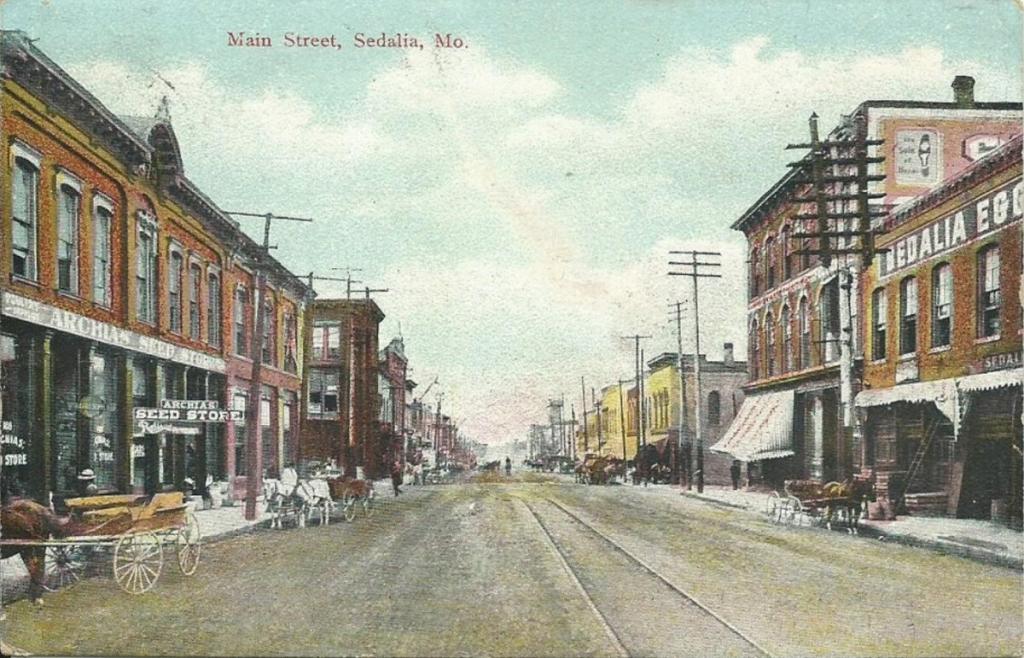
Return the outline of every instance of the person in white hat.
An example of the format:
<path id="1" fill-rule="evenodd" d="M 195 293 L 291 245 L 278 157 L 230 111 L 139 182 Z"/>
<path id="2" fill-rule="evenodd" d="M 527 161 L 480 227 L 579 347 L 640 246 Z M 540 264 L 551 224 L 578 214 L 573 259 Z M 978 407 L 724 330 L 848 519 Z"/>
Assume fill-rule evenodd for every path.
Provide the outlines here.
<path id="1" fill-rule="evenodd" d="M 98 488 L 95 483 L 95 472 L 91 469 L 84 469 L 77 477 L 79 486 L 80 494 L 84 496 L 89 496 L 96 495 Z"/>

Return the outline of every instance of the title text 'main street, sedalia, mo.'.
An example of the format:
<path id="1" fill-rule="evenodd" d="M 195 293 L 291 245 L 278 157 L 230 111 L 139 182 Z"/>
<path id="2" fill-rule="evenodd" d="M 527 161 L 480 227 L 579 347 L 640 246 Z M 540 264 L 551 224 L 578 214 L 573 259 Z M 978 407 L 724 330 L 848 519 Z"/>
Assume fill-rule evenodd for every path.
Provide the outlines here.
<path id="1" fill-rule="evenodd" d="M 227 43 L 228 47 L 262 49 L 280 47 L 302 49 L 327 49 L 340 50 L 344 48 L 343 41 L 334 34 L 326 34 L 315 35 L 286 32 L 281 36 L 273 37 L 257 32 L 227 31 Z M 435 33 L 431 38 L 425 39 L 405 33 L 370 33 L 358 32 L 351 36 L 350 43 L 352 48 L 361 49 L 423 49 L 427 46 L 438 48 L 463 49 L 468 48 L 468 44 L 464 38 L 450 33 Z"/>

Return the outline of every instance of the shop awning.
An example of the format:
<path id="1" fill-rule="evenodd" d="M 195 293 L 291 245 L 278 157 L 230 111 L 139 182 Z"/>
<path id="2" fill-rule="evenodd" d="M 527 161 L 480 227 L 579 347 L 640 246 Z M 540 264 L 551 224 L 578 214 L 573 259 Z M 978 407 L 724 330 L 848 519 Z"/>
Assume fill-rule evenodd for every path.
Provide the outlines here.
<path id="1" fill-rule="evenodd" d="M 955 380 L 957 388 L 962 392 L 984 391 L 1013 386 L 1019 386 L 1024 384 L 1024 369 L 1015 368 L 1013 369 L 1001 370 L 962 377 Z"/>
<path id="2" fill-rule="evenodd" d="M 953 379 L 939 380 L 896 385 L 891 387 L 865 390 L 860 392 L 855 399 L 855 406 L 864 407 L 884 406 L 899 402 L 916 403 L 933 402 L 940 412 L 952 422 L 957 422 L 957 399 L 956 390 Z"/>
<path id="3" fill-rule="evenodd" d="M 794 390 L 764 393 L 747 396 L 742 403 L 739 412 L 730 425 L 723 438 L 709 449 L 715 452 L 730 454 L 741 461 L 753 461 L 779 458 L 793 455 L 792 444 L 792 427 L 794 400 Z"/>

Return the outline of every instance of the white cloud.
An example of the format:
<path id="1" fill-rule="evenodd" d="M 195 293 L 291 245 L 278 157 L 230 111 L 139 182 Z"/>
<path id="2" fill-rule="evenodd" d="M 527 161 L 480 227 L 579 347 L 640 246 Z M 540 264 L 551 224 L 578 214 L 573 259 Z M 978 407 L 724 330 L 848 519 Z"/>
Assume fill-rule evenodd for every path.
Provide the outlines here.
<path id="1" fill-rule="evenodd" d="M 371 278 L 393 289 L 379 301 L 387 314 L 382 340 L 401 323 L 416 378 L 424 384 L 438 374 L 447 401 L 470 435 L 486 441 L 521 437 L 530 422 L 543 422 L 545 400 L 563 393 L 578 405 L 580 374 L 595 388 L 632 373 L 632 347 L 621 335 L 648 333 L 647 356 L 676 349 L 668 302 L 689 297 L 688 284 L 666 274 L 670 248 L 701 248 L 723 252 L 723 280 L 701 282 L 704 350 L 715 357 L 725 341 L 735 342 L 737 355 L 745 354 L 744 255 L 739 235 L 727 229 L 736 216 L 784 172 L 784 144 L 802 137 L 811 110 L 830 122 L 868 98 L 948 99 L 954 74 L 975 74 L 980 100 L 1019 99 L 1019 75 L 967 62 L 950 62 L 935 48 L 909 48 L 897 53 L 834 53 L 821 56 L 777 50 L 762 36 L 715 50 L 685 50 L 668 59 L 660 76 L 637 85 L 616 115 L 597 117 L 564 109 L 569 90 L 546 72 L 494 57 L 478 45 L 466 51 L 413 51 L 399 63 L 377 73 L 364 89 L 347 94 L 349 106 L 324 108 L 314 96 L 257 83 L 243 95 L 226 90 L 203 64 L 186 63 L 161 72 L 177 88 L 172 92 L 148 71 L 118 62 L 91 62 L 70 68 L 81 82 L 120 113 L 152 115 L 162 94 L 171 95 L 173 118 L 190 175 L 216 199 L 268 204 L 328 219 L 296 233 L 304 242 L 281 247 L 296 271 L 324 270 L 357 253 Z M 690 325 L 687 319 L 684 349 L 690 349 Z"/>

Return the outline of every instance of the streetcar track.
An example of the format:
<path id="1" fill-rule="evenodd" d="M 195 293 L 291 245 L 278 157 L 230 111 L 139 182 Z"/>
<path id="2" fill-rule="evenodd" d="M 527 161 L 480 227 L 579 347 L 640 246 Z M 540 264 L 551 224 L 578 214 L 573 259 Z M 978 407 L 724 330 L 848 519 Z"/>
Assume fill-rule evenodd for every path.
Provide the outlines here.
<path id="1" fill-rule="evenodd" d="M 773 658 L 772 654 L 742 631 L 693 595 L 689 593 L 610 537 L 582 519 L 556 500 L 547 498 L 543 500 L 557 508 L 578 524 L 623 555 L 629 560 L 660 581 L 678 595 L 692 604 L 726 628 L 733 634 L 741 639 L 767 658 Z M 564 554 L 555 541 L 537 513 L 524 501 L 527 507 L 544 530 L 553 545 L 568 567 Z M 593 604 L 592 598 L 586 593 L 586 598 Z M 574 576 L 581 587 L 578 578 L 573 571 Z"/>
<path id="2" fill-rule="evenodd" d="M 540 527 L 547 540 L 549 547 L 552 551 L 587 605 L 597 618 L 606 634 L 620 656 L 627 658 L 631 656 L 621 639 L 581 582 L 579 576 L 569 563 L 567 557 L 556 541 L 546 525 L 530 504 L 524 500 L 519 499 Z"/>

